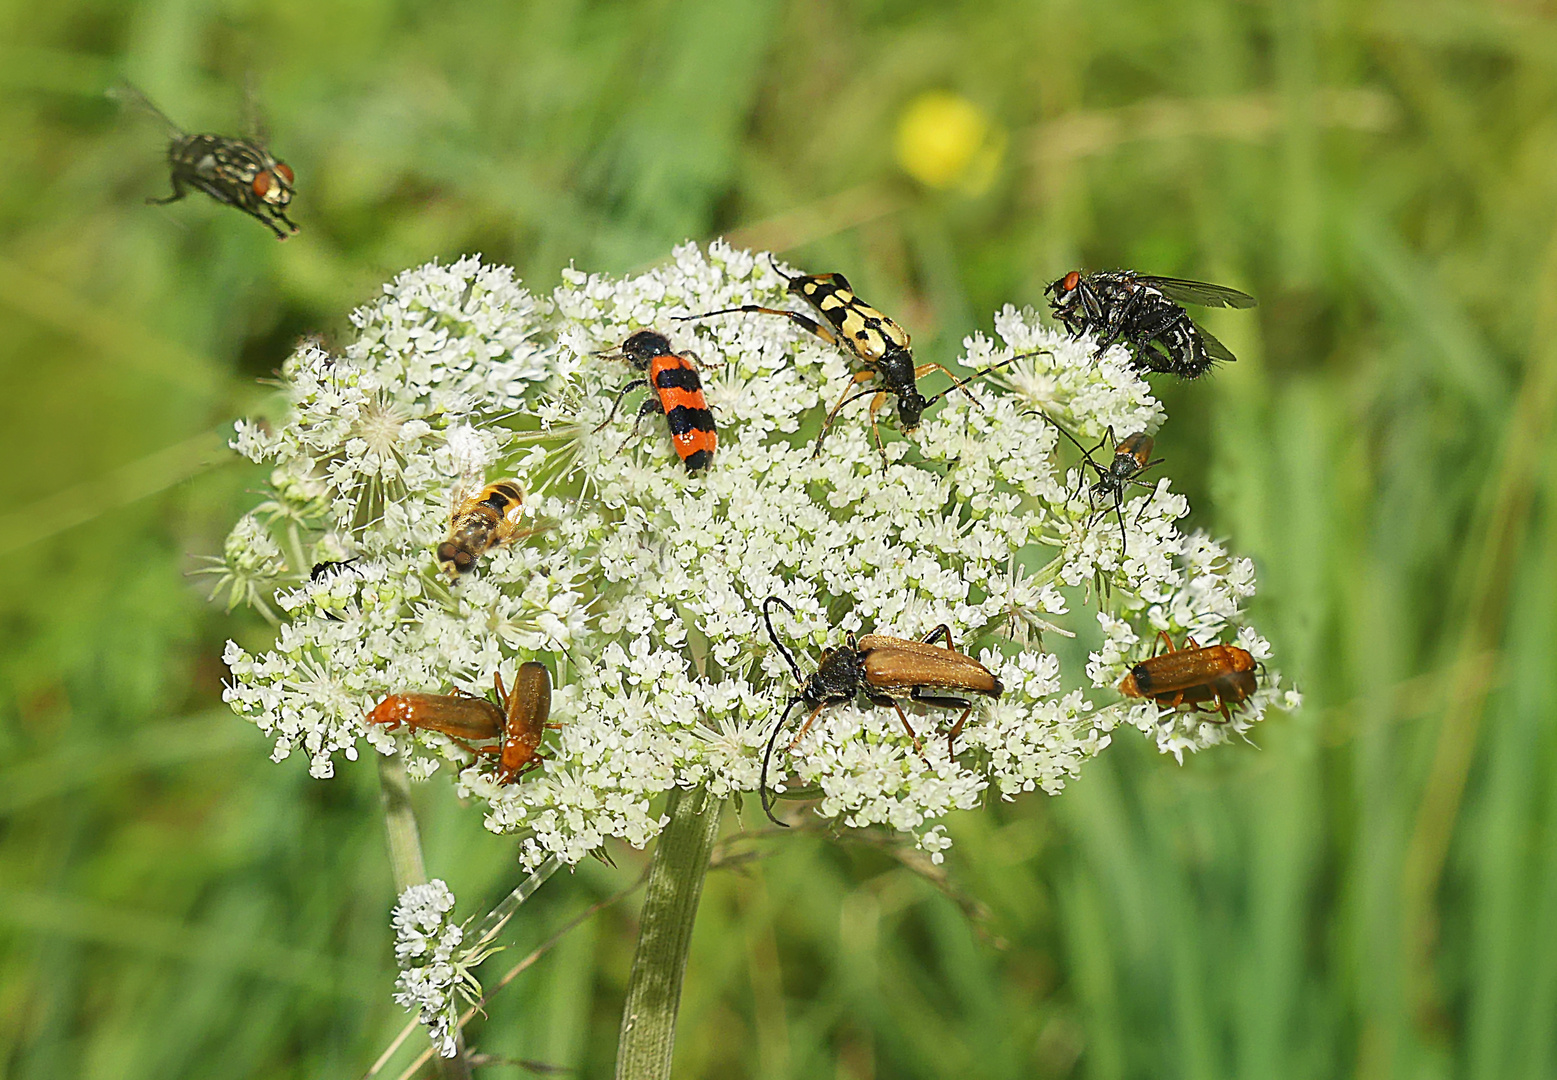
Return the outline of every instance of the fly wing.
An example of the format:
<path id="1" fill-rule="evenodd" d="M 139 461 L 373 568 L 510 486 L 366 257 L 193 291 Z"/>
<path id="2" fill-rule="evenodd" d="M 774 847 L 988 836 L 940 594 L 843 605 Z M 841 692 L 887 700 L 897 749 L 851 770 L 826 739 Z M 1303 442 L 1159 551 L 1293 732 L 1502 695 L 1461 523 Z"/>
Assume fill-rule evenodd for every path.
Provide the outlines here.
<path id="1" fill-rule="evenodd" d="M 1257 302 L 1252 296 L 1234 289 L 1205 282 L 1167 277 L 1141 275 L 1138 280 L 1151 285 L 1175 302 L 1211 307 L 1247 308 L 1255 306 Z"/>
<path id="2" fill-rule="evenodd" d="M 137 87 L 125 80 L 121 80 L 106 90 L 106 96 L 124 106 L 142 109 L 162 121 L 172 138 L 183 138 L 186 133 L 175 123 Z"/>
<path id="3" fill-rule="evenodd" d="M 1202 341 L 1207 354 L 1217 361 L 1234 362 L 1236 358 L 1227 347 L 1208 331 L 1196 324 L 1196 329 Z"/>

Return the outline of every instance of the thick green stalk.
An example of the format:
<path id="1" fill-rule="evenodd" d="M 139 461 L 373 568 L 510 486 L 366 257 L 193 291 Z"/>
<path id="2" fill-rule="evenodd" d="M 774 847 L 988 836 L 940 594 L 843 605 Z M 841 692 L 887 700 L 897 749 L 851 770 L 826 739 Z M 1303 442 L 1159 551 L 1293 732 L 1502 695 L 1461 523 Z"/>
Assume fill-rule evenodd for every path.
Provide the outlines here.
<path id="1" fill-rule="evenodd" d="M 417 825 L 411 801 L 410 782 L 402 753 L 390 755 L 377 755 L 389 852 L 397 897 L 409 886 L 426 883 L 427 879 Z M 456 1032 L 457 1053 L 453 1058 L 436 1057 L 440 1076 L 445 1080 L 472 1080 L 461 1032 Z"/>
<path id="2" fill-rule="evenodd" d="M 676 1020 L 693 924 L 719 823 L 720 804 L 703 787 L 690 792 L 672 791 L 665 809 L 671 820 L 659 839 L 653 859 L 640 924 L 640 935 L 626 996 L 620 1033 L 616 1080 L 668 1080 L 671 1069 Z"/>

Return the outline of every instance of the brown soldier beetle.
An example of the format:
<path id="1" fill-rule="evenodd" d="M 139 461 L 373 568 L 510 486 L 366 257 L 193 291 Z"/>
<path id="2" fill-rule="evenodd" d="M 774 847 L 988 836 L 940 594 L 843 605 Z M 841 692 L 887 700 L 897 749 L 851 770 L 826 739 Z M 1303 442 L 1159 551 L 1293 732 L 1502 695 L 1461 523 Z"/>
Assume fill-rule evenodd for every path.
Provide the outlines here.
<path id="1" fill-rule="evenodd" d="M 545 666 L 532 660 L 519 666 L 512 691 L 506 690 L 499 671 L 493 676 L 500 707 L 485 698 L 466 695 L 398 694 L 387 696 L 368 714 L 367 723 L 382 724 L 391 732 L 402 726 L 440 732 L 477 757 L 488 756 L 498 758 L 497 784 L 508 784 L 546 759 L 537 750 L 546 730 L 558 730 L 562 725 L 548 723 L 551 697 L 551 678 Z M 492 745 L 472 746 L 470 740 L 501 740 Z"/>
<path id="2" fill-rule="evenodd" d="M 1134 665 L 1117 688 L 1127 697 L 1152 699 L 1164 713 L 1188 704 L 1198 712 L 1220 712 L 1223 722 L 1231 722 L 1231 709 L 1247 700 L 1257 689 L 1256 669 L 1258 665 L 1249 652 L 1237 646 L 1221 644 L 1201 647 L 1191 638 L 1187 638 L 1183 647 L 1175 649 L 1166 631 L 1160 631 L 1158 637 L 1166 650 Z M 1211 700 L 1216 703 L 1214 708 L 1204 707 Z"/>
<path id="3" fill-rule="evenodd" d="M 875 416 L 890 398 L 895 398 L 900 429 L 908 433 L 918 427 L 924 412 L 952 389 L 961 389 L 977 405 L 966 384 L 1022 357 L 1013 357 L 961 379 L 940 363 L 914 364 L 910 335 L 893 320 L 858 297 L 842 273 L 789 276 L 773 262 L 774 271 L 786 279 L 788 291 L 809 304 L 829 325 L 796 311 L 750 304 L 677 318 L 682 321 L 697 320 L 730 313 L 760 313 L 784 317 L 829 344 L 848 350 L 864 367 L 853 375 L 853 385 L 879 379 L 878 385 L 853 394 L 848 387 L 824 420 L 812 454 L 817 457 L 827 434 L 842 408 L 857 399 L 874 395 L 869 410 L 874 440 L 885 461 L 886 451 Z M 917 379 L 936 369 L 953 379 L 953 386 L 928 400 L 917 389 Z"/>
<path id="4" fill-rule="evenodd" d="M 1112 497 L 1114 510 L 1121 532 L 1121 555 L 1126 554 L 1127 540 L 1122 515 L 1122 506 L 1126 489 L 1132 485 L 1153 491 L 1155 487 L 1138 479 L 1141 474 L 1163 462 L 1165 458 L 1150 459 L 1155 442 L 1152 437 L 1142 432 L 1129 435 L 1116 442 L 1111 425 L 1101 441 L 1089 449 L 1065 428 L 1044 413 L 1038 413 L 1082 452 L 1084 463 L 1095 471 L 1097 479 L 1088 490 L 1088 498 L 1096 519 L 1098 515 L 1107 513 L 1109 506 L 1098 509 L 1095 499 Z M 1106 466 L 1099 465 L 1093 456 L 1096 451 L 1113 443 L 1113 460 Z M 1149 499 L 1142 503 L 1136 517 L 1137 523 L 1149 503 Z"/>
<path id="5" fill-rule="evenodd" d="M 795 706 L 804 703 L 812 709 L 788 747 L 795 748 L 825 708 L 850 702 L 861 692 L 873 706 L 893 708 L 917 748 L 919 740 L 897 699 L 902 698 L 948 708 L 961 708 L 963 712 L 948 734 L 948 754 L 975 706 L 961 694 L 980 694 L 998 699 L 1004 689 L 999 679 L 979 662 L 955 650 L 948 625 L 938 625 L 921 642 L 874 634 L 857 638 L 850 632 L 843 647 L 825 649 L 811 678 L 803 677 L 793 656 L 779 638 L 771 624 L 770 609 L 776 603 L 794 616 L 794 608 L 775 595 L 764 601 L 763 616 L 768 634 L 801 685 L 800 693 L 790 698 L 765 747 L 759 789 L 764 812 L 774 824 L 785 825 L 772 814 L 773 800 L 767 782 L 770 760 L 777 740 Z M 944 637 L 945 648 L 930 644 L 938 637 Z"/>

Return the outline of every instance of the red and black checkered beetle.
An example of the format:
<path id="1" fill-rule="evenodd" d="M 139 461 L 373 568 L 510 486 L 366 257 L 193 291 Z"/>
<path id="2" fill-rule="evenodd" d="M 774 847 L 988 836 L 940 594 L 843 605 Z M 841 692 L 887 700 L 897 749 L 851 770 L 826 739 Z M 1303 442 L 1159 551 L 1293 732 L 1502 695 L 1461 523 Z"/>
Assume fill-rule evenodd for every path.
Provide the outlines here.
<path id="1" fill-rule="evenodd" d="M 759 789 L 763 809 L 771 821 L 783 825 L 771 812 L 772 800 L 767 781 L 770 759 L 778 737 L 796 704 L 811 705 L 811 711 L 789 745 L 796 747 L 824 708 L 849 702 L 862 692 L 873 706 L 893 708 L 911 738 L 919 740 L 897 698 L 964 710 L 948 734 L 948 754 L 974 707 L 971 701 L 959 694 L 981 694 L 997 699 L 1004 690 L 999 679 L 979 662 L 955 650 L 948 625 L 940 624 L 920 642 L 873 634 L 858 638 L 848 634 L 845 645 L 824 651 L 811 678 L 803 677 L 792 654 L 779 639 L 770 621 L 770 608 L 776 603 L 794 615 L 792 607 L 775 595 L 764 601 L 763 616 L 770 639 L 788 663 L 801 686 L 800 693 L 790 698 L 765 747 Z M 944 637 L 945 647 L 930 644 L 938 637 Z"/>
<path id="2" fill-rule="evenodd" d="M 750 304 L 677 318 L 684 320 L 702 319 L 729 313 L 761 313 L 784 317 L 828 343 L 848 350 L 864 367 L 852 377 L 854 385 L 878 379 L 878 385 L 856 393 L 848 387 L 826 417 L 814 447 L 813 456 L 820 453 L 824 439 L 840 410 L 851 402 L 874 394 L 869 411 L 875 443 L 885 460 L 886 453 L 875 416 L 889 398 L 895 398 L 899 426 L 905 433 L 917 428 L 925 411 L 952 389 L 960 389 L 974 400 L 965 385 L 1019 358 L 1015 356 L 962 379 L 938 363 L 914 364 L 909 333 L 888 317 L 859 298 L 842 273 L 789 276 L 774 264 L 774 269 L 788 281 L 787 290 L 807 302 L 830 326 L 799 312 Z M 936 369 L 952 378 L 954 386 L 927 400 L 917 389 L 917 379 Z"/>
<path id="3" fill-rule="evenodd" d="M 718 442 L 713 417 L 704 395 L 694 356 L 689 353 L 674 353 L 667 338 L 655 331 L 643 330 L 630 335 L 618 349 L 601 354 L 609 358 L 626 360 L 635 370 L 646 372 L 647 378 L 633 380 L 619 390 L 609 416 L 595 431 L 603 430 L 614 418 L 624 395 L 634 389 L 647 386 L 652 391 L 640 408 L 633 430 L 634 436 L 644 415 L 657 412 L 665 414 L 674 449 L 689 473 L 707 467 L 711 462 Z"/>
<path id="4" fill-rule="evenodd" d="M 163 205 L 184 199 L 190 187 L 203 192 L 217 201 L 233 207 L 264 223 L 282 241 L 290 235 L 275 224 L 279 220 L 295 234 L 300 228 L 286 217 L 285 212 L 293 197 L 295 178 L 292 168 L 273 156 L 260 138 L 240 139 L 208 133 L 188 135 L 139 89 L 124 81 L 110 91 L 111 97 L 140 106 L 162 120 L 171 134 L 167 154 L 171 174 L 172 194 L 164 199 L 148 198 L 148 204 Z"/>

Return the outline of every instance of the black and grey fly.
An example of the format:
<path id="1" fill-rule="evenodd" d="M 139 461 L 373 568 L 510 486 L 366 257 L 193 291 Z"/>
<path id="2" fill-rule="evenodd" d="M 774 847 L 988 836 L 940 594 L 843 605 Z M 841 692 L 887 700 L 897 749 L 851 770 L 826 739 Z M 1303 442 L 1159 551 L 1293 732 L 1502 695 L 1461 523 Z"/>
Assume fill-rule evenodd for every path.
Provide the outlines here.
<path id="1" fill-rule="evenodd" d="M 1235 358 L 1225 345 L 1192 320 L 1181 304 L 1212 307 L 1249 308 L 1256 304 L 1255 298 L 1237 290 L 1203 282 L 1139 274 L 1132 271 L 1103 271 L 1084 275 L 1079 271 L 1072 271 L 1045 288 L 1054 314 L 1075 337 L 1090 331 L 1096 335 L 1099 351 L 1120 340 L 1130 348 L 1138 367 L 1191 379 L 1204 374 L 1215 361 L 1233 362 Z"/>
<path id="2" fill-rule="evenodd" d="M 170 140 L 167 151 L 173 193 L 166 198 L 147 198 L 149 204 L 162 205 L 182 200 L 191 189 L 201 191 L 218 202 L 233 207 L 264 223 L 281 240 L 291 235 L 276 225 L 277 220 L 295 234 L 299 227 L 285 216 L 294 195 L 294 170 L 271 154 L 262 138 L 234 138 L 211 133 L 187 134 L 139 89 L 124 81 L 110 90 L 109 97 L 142 108 L 159 118 L 167 128 Z"/>

